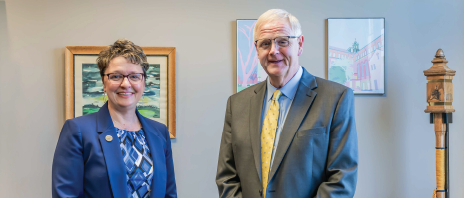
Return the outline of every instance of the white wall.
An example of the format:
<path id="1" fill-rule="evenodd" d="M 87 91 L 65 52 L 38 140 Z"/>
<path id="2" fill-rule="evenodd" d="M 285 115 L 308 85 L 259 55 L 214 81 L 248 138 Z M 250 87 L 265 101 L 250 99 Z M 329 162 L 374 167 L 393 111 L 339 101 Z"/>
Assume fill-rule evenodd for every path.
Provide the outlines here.
<path id="1" fill-rule="evenodd" d="M 355 198 L 401 198 L 430 197 L 435 186 L 435 158 L 433 125 L 429 124 L 429 116 L 422 111 L 426 108 L 425 93 L 426 80 L 422 71 L 429 68 L 436 50 L 443 48 L 450 67 L 458 72 L 454 81 L 455 103 L 454 122 L 451 126 L 451 197 L 464 197 L 463 144 L 462 120 L 464 109 L 462 102 L 464 51 L 464 1 L 404 1 L 400 0 L 368 1 L 361 0 L 299 1 L 189 1 L 115 1 L 8 0 L 0 3 L 0 197 L 51 197 L 51 167 L 54 150 L 64 119 L 64 47 L 90 45 L 99 46 L 111 44 L 119 38 L 127 38 L 142 46 L 171 46 L 177 48 L 177 139 L 172 141 L 179 197 L 198 198 L 217 197 L 217 190 L 214 180 L 227 97 L 234 93 L 235 39 L 235 19 L 254 19 L 269 8 L 284 8 L 300 19 L 305 37 L 305 44 L 301 64 L 314 75 L 325 77 L 327 64 L 327 30 L 326 19 L 330 17 L 386 17 L 386 94 L 382 96 L 356 96 L 356 114 L 360 154 L 358 186 Z"/>

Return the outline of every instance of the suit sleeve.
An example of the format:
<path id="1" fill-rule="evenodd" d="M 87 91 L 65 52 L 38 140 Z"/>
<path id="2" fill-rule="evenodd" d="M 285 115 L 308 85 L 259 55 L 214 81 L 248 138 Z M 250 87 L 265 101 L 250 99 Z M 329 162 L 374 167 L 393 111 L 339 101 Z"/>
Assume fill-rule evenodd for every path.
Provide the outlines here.
<path id="1" fill-rule="evenodd" d="M 232 140 L 231 127 L 232 114 L 231 111 L 231 98 L 229 98 L 227 104 L 224 126 L 221 140 L 217 171 L 216 179 L 216 183 L 218 187 L 219 195 L 220 198 L 241 198 L 242 196 L 240 179 L 238 175 L 236 170 L 234 157 L 231 140 Z"/>
<path id="2" fill-rule="evenodd" d="M 166 146 L 165 155 L 166 163 L 167 177 L 165 198 L 177 198 L 176 184 L 174 170 L 173 160 L 172 155 L 171 142 L 170 135 L 168 131 L 167 127 L 165 128 Z"/>
<path id="3" fill-rule="evenodd" d="M 330 130 L 328 155 L 326 169 L 325 168 L 327 179 L 319 186 L 316 197 L 319 198 L 352 198 L 355 192 L 357 180 L 358 155 L 357 138 L 354 109 L 354 97 L 352 89 L 347 89 L 341 96 L 335 110 Z"/>
<path id="4" fill-rule="evenodd" d="M 71 120 L 67 120 L 62 128 L 55 152 L 52 167 L 52 198 L 71 197 L 83 197 L 83 181 L 84 165 L 83 154 L 82 139 L 79 127 Z"/>

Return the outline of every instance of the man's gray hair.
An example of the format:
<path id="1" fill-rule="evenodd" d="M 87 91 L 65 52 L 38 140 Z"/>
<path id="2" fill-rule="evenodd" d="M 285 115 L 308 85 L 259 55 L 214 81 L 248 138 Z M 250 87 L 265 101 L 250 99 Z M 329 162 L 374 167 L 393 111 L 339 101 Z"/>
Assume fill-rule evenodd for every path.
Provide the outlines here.
<path id="1" fill-rule="evenodd" d="M 297 18 L 285 10 L 281 9 L 270 9 L 261 15 L 258 19 L 254 27 L 253 36 L 255 42 L 257 39 L 257 30 L 263 25 L 269 22 L 277 20 L 287 20 L 294 34 L 295 35 L 287 35 L 290 36 L 300 36 L 302 33 L 301 26 Z"/>

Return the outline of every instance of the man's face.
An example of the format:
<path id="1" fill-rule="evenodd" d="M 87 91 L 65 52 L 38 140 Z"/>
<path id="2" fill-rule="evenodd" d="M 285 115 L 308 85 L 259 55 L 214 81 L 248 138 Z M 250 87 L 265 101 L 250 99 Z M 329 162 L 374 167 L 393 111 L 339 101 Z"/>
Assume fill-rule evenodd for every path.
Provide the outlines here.
<path id="1" fill-rule="evenodd" d="M 292 35 L 294 34 L 288 22 L 283 20 L 277 20 L 275 21 L 271 21 L 264 24 L 257 30 L 257 40 L 264 39 L 273 39 L 280 36 L 301 36 L 298 38 L 290 38 L 288 47 L 281 47 L 272 40 L 271 45 L 272 45 L 269 49 L 265 50 L 260 49 L 259 46 L 256 46 L 258 57 L 263 68 L 269 76 L 274 77 L 280 76 L 285 78 L 289 74 L 295 74 L 299 67 L 298 56 L 302 53 L 304 37 L 299 35 Z"/>

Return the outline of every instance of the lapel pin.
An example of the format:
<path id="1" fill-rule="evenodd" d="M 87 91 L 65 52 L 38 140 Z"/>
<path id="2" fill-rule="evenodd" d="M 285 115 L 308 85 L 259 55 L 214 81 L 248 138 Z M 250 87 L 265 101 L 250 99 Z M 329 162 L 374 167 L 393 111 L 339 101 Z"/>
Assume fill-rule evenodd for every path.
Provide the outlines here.
<path id="1" fill-rule="evenodd" d="M 111 142 L 113 139 L 114 138 L 110 135 L 106 135 L 105 138 L 106 141 Z"/>

